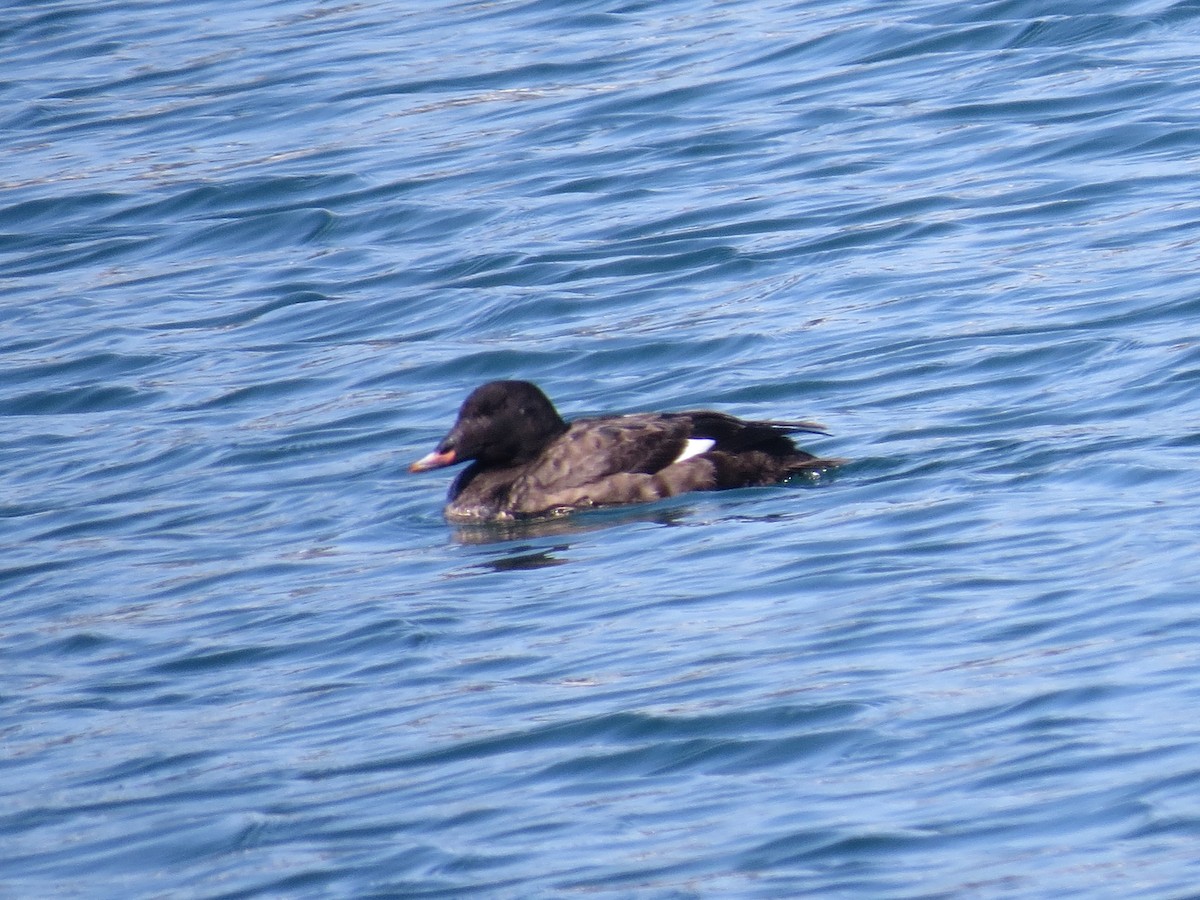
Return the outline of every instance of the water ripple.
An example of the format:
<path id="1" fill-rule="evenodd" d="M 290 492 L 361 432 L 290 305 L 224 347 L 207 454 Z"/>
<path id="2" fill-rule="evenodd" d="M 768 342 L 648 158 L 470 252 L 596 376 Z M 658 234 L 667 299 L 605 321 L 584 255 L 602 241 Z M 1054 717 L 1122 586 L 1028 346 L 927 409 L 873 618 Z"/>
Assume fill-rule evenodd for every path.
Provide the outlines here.
<path id="1" fill-rule="evenodd" d="M 414 4 L 198 3 L 182 18 L 124 2 L 15 4 L 4 22 L 0 331 L 5 601 L 0 718 L 11 776 L 4 785 L 5 885 L 17 896 L 546 895 L 1187 896 L 1196 884 L 1194 593 L 1200 352 L 1196 332 L 1194 172 L 1198 6 L 1189 0 L 1107 4 L 906 0 L 887 9 L 786 2 Z M 449 529 L 440 516 L 448 478 L 407 476 L 404 466 L 442 436 L 467 389 L 500 376 L 541 381 L 567 415 L 710 406 L 747 416 L 820 418 L 834 432 L 811 446 L 852 461 L 821 481 L 708 495 L 530 525 Z"/>

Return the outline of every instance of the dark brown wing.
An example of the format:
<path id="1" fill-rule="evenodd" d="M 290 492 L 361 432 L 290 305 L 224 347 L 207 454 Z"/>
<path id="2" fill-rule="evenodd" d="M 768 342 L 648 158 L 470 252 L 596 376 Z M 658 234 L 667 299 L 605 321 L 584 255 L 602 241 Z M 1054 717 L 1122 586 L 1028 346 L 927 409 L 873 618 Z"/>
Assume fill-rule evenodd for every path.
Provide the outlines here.
<path id="1" fill-rule="evenodd" d="M 538 515 L 565 509 L 652 501 L 673 493 L 670 487 L 660 482 L 657 473 L 675 461 L 687 445 L 692 423 L 685 418 L 656 414 L 645 414 L 612 418 L 576 420 L 563 435 L 551 442 L 542 453 L 513 483 L 509 491 L 509 506 L 515 515 Z"/>
<path id="2" fill-rule="evenodd" d="M 572 423 L 568 431 L 548 445 L 536 463 L 524 472 L 523 478 L 546 489 L 584 485 L 617 473 L 654 473 L 675 461 L 683 451 L 691 434 L 691 422 L 684 417 L 655 414 L 645 414 L 599 419 L 581 419 Z"/>

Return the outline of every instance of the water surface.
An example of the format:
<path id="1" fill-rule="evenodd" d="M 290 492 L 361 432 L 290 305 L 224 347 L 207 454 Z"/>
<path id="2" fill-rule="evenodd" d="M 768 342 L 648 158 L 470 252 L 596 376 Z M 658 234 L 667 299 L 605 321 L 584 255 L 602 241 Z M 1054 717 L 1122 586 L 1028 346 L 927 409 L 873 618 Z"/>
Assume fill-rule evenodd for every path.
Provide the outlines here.
<path id="1" fill-rule="evenodd" d="M 1200 4 L 1162 0 L 1104 3 L 539 2 L 331 5 L 309 2 L 75 3 L 12 4 L 0 64 L 0 336 L 3 487 L 0 880 L 16 896 L 1184 897 L 1200 882 L 1198 559 L 1200 375 L 1197 188 Z M 474 385 L 509 376 L 538 381 L 567 415 L 708 406 L 747 417 L 816 417 L 833 431 L 806 446 L 854 461 L 826 482 L 703 495 L 519 529 L 453 529 L 441 519 L 447 473 L 407 476 L 404 466 L 433 447 Z"/>

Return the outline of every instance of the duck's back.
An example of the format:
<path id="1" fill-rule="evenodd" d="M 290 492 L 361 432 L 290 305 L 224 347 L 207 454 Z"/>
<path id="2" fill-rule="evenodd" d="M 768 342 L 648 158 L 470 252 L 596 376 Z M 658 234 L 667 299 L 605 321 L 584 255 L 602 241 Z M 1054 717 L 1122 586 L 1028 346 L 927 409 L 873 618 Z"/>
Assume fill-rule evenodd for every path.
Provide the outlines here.
<path id="1" fill-rule="evenodd" d="M 585 418 L 574 421 L 566 432 L 549 444 L 527 472 L 528 481 L 547 487 L 585 484 L 604 477 L 621 473 L 654 473 L 673 463 L 684 451 L 691 433 L 691 424 L 686 418 L 661 414 L 639 414 L 616 417 Z"/>
<path id="2" fill-rule="evenodd" d="M 466 470 L 452 494 L 448 515 L 457 519 L 516 518 L 550 514 L 582 508 L 649 502 L 693 491 L 776 483 L 816 458 L 796 448 L 784 433 L 809 423 L 748 422 L 720 413 L 689 413 L 642 414 L 577 420 L 529 463 L 504 469 Z"/>

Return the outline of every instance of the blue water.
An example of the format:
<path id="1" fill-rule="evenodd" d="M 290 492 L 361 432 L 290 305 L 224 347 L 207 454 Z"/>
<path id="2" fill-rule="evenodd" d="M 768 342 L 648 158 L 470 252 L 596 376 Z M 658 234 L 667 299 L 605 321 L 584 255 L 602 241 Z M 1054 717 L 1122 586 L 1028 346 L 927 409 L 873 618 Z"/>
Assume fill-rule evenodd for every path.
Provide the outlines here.
<path id="1" fill-rule="evenodd" d="M 625 2 L 374 3 L 31 1 L 6 5 L 0 59 L 0 481 L 0 886 L 11 897 L 1186 897 L 1200 884 L 1200 190 L 1200 4 L 1192 1 Z M 453 530 L 440 517 L 449 473 L 406 474 L 406 463 L 431 450 L 472 386 L 510 376 L 538 381 L 567 415 L 708 406 L 744 416 L 817 418 L 833 432 L 805 446 L 853 462 L 826 482 L 693 496 L 526 528 Z"/>

